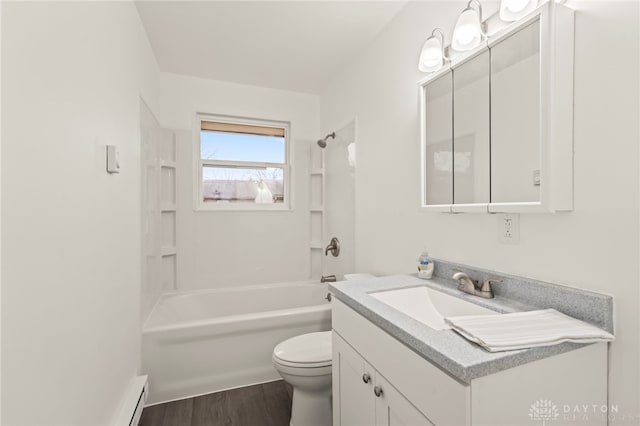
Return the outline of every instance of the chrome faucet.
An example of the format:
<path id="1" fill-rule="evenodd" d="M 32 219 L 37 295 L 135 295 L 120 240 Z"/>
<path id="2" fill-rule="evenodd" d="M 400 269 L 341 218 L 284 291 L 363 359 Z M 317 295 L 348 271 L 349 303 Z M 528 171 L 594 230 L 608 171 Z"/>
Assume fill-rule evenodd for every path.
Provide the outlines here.
<path id="1" fill-rule="evenodd" d="M 321 283 L 332 282 L 336 282 L 337 280 L 336 276 L 334 275 L 328 275 L 326 276 L 322 276 L 321 279 Z"/>
<path id="2" fill-rule="evenodd" d="M 475 291 L 478 290 L 477 281 L 475 283 L 466 273 L 460 272 L 456 272 L 451 278 L 459 281 L 458 290 L 462 291 L 469 294 L 475 294 Z"/>
<path id="3" fill-rule="evenodd" d="M 494 293 L 490 283 L 497 283 L 502 281 L 487 279 L 480 287 L 477 281 L 472 280 L 466 273 L 462 272 L 456 272 L 451 278 L 455 280 L 459 280 L 458 290 L 466 293 L 484 298 L 494 298 Z"/>

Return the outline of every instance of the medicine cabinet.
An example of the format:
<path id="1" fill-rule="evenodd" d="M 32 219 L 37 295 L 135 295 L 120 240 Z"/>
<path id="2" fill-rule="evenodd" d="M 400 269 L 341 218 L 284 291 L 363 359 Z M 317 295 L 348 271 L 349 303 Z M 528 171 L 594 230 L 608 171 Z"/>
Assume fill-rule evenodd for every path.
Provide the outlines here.
<path id="1" fill-rule="evenodd" d="M 443 68 L 420 81 L 422 153 L 422 208 L 429 211 L 452 212 L 552 212 L 573 210 L 573 54 L 574 18 L 571 8 L 550 1 L 520 20 L 494 32 L 478 47 L 455 57 Z"/>

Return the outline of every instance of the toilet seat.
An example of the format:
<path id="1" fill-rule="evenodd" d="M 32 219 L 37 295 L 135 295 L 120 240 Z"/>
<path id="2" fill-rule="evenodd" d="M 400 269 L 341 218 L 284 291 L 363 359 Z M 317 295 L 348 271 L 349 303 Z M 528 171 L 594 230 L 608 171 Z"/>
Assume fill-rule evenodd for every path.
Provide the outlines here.
<path id="1" fill-rule="evenodd" d="M 294 366 L 290 365 L 285 365 L 278 362 L 275 357 L 273 357 L 274 363 L 274 367 L 282 377 L 286 380 L 293 376 L 311 378 L 323 376 L 331 376 L 332 372 L 332 365 L 328 365 L 319 367 L 315 367 L 311 368 L 305 366 L 301 367 L 298 365 Z"/>
<path id="2" fill-rule="evenodd" d="M 332 356 L 331 331 L 325 332 L 318 332 L 301 335 L 293 337 L 282 342 L 275 347 L 273 353 L 273 360 L 279 365 L 296 368 L 314 368 L 327 367 L 332 365 Z"/>

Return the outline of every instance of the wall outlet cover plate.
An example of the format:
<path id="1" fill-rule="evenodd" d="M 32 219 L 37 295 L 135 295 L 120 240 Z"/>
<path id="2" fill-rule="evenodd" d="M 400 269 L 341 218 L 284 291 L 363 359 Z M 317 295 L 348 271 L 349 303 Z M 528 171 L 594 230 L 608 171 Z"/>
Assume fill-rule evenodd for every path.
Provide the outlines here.
<path id="1" fill-rule="evenodd" d="M 520 237 L 519 232 L 519 214 L 499 214 L 498 217 L 498 239 L 500 243 L 505 244 L 509 244 L 514 245 L 519 244 Z"/>

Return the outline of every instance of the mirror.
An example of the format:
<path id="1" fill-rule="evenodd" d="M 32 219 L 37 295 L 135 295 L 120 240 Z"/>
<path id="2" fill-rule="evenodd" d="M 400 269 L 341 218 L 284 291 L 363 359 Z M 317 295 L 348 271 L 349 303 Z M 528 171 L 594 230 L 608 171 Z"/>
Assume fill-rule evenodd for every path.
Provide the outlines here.
<path id="1" fill-rule="evenodd" d="M 540 201 L 540 149 L 541 145 L 540 92 L 540 21 L 536 20 L 491 48 L 491 203 L 524 202 Z"/>
<path id="2" fill-rule="evenodd" d="M 422 184 L 422 208 L 436 212 L 518 213 L 571 211 L 573 207 L 573 90 L 574 68 L 574 11 L 556 2 L 546 2 L 520 21 L 488 31 L 489 38 L 472 50 L 455 54 L 441 70 L 426 76 L 420 81 L 423 167 Z M 485 23 L 490 26 L 497 24 L 489 18 Z"/>
<path id="3" fill-rule="evenodd" d="M 453 203 L 453 175 L 452 132 L 453 120 L 452 73 L 449 71 L 425 85 L 423 89 L 424 114 L 423 119 L 425 167 L 424 174 L 424 205 L 445 205 Z"/>
<path id="4" fill-rule="evenodd" d="M 489 69 L 490 63 L 489 50 L 487 49 L 453 69 L 453 100 L 454 110 L 453 131 L 454 137 L 453 141 L 454 155 L 453 159 L 454 181 L 454 204 L 467 204 L 490 203 L 490 130 Z"/>

